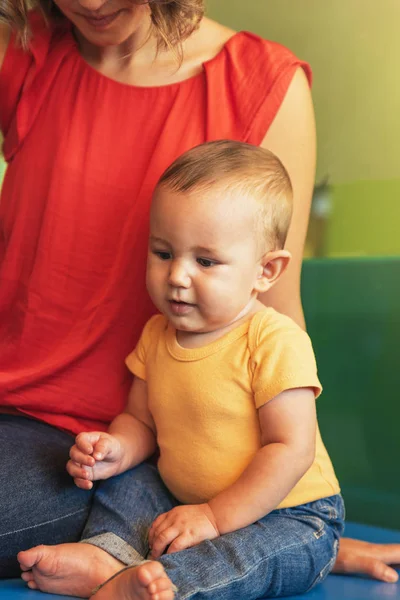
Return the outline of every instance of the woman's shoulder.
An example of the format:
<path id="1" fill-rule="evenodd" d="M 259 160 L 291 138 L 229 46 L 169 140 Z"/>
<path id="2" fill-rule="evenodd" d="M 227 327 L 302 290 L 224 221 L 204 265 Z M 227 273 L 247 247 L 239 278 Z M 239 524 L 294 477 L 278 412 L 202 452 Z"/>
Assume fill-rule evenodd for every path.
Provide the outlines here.
<path id="1" fill-rule="evenodd" d="M 40 12 L 31 11 L 29 15 L 29 22 L 30 34 L 27 48 L 23 47 L 14 31 L 12 31 L 5 50 L 5 54 L 0 73 L 0 127 L 6 140 L 5 148 L 15 147 L 15 143 L 7 140 L 7 136 L 18 109 L 29 95 L 29 114 L 33 114 L 51 83 L 54 74 L 66 53 L 75 45 L 70 30 L 64 25 L 55 27 L 48 24 Z"/>
<path id="2" fill-rule="evenodd" d="M 300 59 L 289 49 L 280 43 L 265 39 L 256 34 L 246 31 L 235 31 L 205 17 L 200 28 L 190 41 L 187 54 L 188 58 L 206 64 L 213 64 L 217 67 L 224 66 L 246 78 L 256 71 L 261 71 L 270 77 L 293 65 L 299 65 L 303 66 L 309 79 L 311 73 L 308 65 Z"/>
<path id="3" fill-rule="evenodd" d="M 202 64 L 214 59 L 224 48 L 231 38 L 235 36 L 237 32 L 232 29 L 205 17 L 204 16 L 199 27 L 184 43 L 184 53 L 185 61 L 192 62 L 196 62 Z"/>
<path id="4" fill-rule="evenodd" d="M 311 70 L 308 64 L 296 56 L 291 50 L 279 43 L 265 39 L 253 33 L 246 31 L 240 31 L 231 36 L 226 42 L 220 55 L 215 58 L 217 63 L 219 58 L 223 68 L 229 70 L 230 76 L 249 86 L 265 90 L 273 85 L 289 71 L 291 72 L 299 66 L 303 68 L 311 84 Z"/>
<path id="5" fill-rule="evenodd" d="M 214 102 L 215 121 L 219 123 L 217 130 L 226 129 L 230 137 L 258 145 L 262 142 L 286 95 L 287 91 L 297 69 L 302 68 L 311 84 L 311 70 L 308 64 L 299 58 L 289 49 L 277 42 L 266 40 L 255 34 L 245 31 L 235 32 L 211 22 L 206 22 L 205 28 L 212 33 L 209 37 L 213 41 L 214 55 L 203 63 L 208 82 L 208 89 L 212 91 Z"/>
<path id="6" fill-rule="evenodd" d="M 68 39 L 71 43 L 73 40 L 69 27 L 61 22 L 59 25 L 53 25 L 45 20 L 44 16 L 39 12 L 35 10 L 31 10 L 28 15 L 29 33 L 28 43 L 26 49 L 22 44 L 18 38 L 16 32 L 3 25 L 4 29 L 0 29 L 0 53 L 3 48 L 4 54 L 4 64 L 8 62 L 12 65 L 14 71 L 18 70 L 18 64 L 29 65 L 33 62 L 38 66 L 42 66 L 50 50 L 54 47 L 63 47 L 63 40 Z"/>

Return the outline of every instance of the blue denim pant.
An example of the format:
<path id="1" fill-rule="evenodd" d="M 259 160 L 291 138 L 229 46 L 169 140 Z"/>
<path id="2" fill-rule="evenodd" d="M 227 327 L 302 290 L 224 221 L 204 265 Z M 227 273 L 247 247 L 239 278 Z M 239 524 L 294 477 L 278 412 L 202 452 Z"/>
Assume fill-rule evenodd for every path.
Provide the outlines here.
<path id="1" fill-rule="evenodd" d="M 241 597 L 250 600 L 265 597 L 278 597 L 305 592 L 324 579 L 332 568 L 336 557 L 339 538 L 343 531 L 344 506 L 341 496 L 337 495 L 293 508 L 276 510 L 250 526 L 174 554 L 163 555 L 160 560 L 169 576 L 178 589 L 177 598 L 199 600 L 236 600 Z M 93 507 L 83 535 L 84 541 L 98 545 L 119 558 L 129 548 L 134 549 L 130 562 L 138 564 L 149 556 L 148 531 L 155 517 L 179 504 L 164 485 L 154 465 L 144 463 L 122 475 L 104 482 L 98 487 L 94 498 Z M 113 535 L 107 535 L 112 530 Z"/>
<path id="2" fill-rule="evenodd" d="M 84 540 L 105 548 L 111 554 L 120 558 L 129 555 L 129 562 L 141 562 L 148 554 L 147 532 L 157 515 L 179 504 L 164 486 L 155 467 L 146 463 L 124 474 L 101 483 L 91 492 L 78 490 L 65 470 L 69 449 L 73 442 L 72 436 L 34 420 L 0 414 L 0 457 L 0 578 L 18 575 L 17 551 L 39 544 L 54 544 Z M 177 599 L 212 600 L 236 600 L 240 597 L 250 600 L 265 596 L 275 597 L 300 593 L 309 589 L 324 578 L 333 566 L 339 538 L 343 529 L 343 503 L 339 495 L 294 508 L 275 511 L 251 526 L 175 554 L 165 555 L 160 559 L 168 574 L 179 590 Z"/>
<path id="3" fill-rule="evenodd" d="M 70 435 L 38 421 L 18 416 L 0 415 L 0 578 L 19 576 L 20 571 L 16 556 L 18 551 L 40 544 L 53 544 L 78 541 L 84 529 L 91 506 L 92 494 L 77 488 L 66 471 L 65 467 L 74 438 Z"/>

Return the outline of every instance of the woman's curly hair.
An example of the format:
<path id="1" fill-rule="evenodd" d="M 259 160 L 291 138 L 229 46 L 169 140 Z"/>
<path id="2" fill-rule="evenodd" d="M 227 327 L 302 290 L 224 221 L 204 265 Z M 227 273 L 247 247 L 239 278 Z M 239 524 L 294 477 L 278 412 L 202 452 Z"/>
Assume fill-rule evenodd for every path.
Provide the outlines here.
<path id="1" fill-rule="evenodd" d="M 157 40 L 159 50 L 170 49 L 181 58 L 181 44 L 198 26 L 204 14 L 204 0 L 131 0 L 135 3 L 148 3 L 150 7 L 152 24 Z M 48 23 L 53 24 L 62 22 L 65 18 L 53 0 L 0 0 L 0 21 L 4 22 L 11 26 L 17 33 L 18 39 L 26 49 L 31 34 L 29 26 L 28 14 L 30 9 L 40 9 Z"/>

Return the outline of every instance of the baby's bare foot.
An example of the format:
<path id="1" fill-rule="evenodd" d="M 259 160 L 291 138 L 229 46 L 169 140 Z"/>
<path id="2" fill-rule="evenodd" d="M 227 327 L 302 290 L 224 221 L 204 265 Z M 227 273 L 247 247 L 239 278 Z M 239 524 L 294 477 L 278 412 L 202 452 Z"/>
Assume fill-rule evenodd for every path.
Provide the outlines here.
<path id="1" fill-rule="evenodd" d="M 23 572 L 21 576 L 31 589 L 38 589 L 44 592 L 88 598 L 95 588 L 121 569 L 125 565 L 98 547 L 84 543 L 74 543 L 51 546 L 41 545 L 19 553 L 18 558 Z"/>
<path id="2" fill-rule="evenodd" d="M 94 600 L 171 600 L 175 597 L 174 587 L 171 581 L 167 576 L 161 563 L 155 561 L 151 561 L 139 566 L 126 569 L 106 583 L 93 597 Z"/>

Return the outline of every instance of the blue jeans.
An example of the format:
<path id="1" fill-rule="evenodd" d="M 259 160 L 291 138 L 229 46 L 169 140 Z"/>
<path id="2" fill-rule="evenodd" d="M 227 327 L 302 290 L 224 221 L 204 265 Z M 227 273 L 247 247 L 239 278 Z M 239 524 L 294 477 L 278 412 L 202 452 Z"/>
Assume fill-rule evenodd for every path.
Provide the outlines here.
<path id="1" fill-rule="evenodd" d="M 65 468 L 73 437 L 50 426 L 28 418 L 0 415 L 0 577 L 19 576 L 16 552 L 40 544 L 55 544 L 83 539 L 104 548 L 111 554 L 130 563 L 140 562 L 148 555 L 147 531 L 157 515 L 179 504 L 164 486 L 155 467 L 146 463 L 122 475 L 100 483 L 92 492 L 80 490 L 73 483 Z M 343 505 L 340 495 L 290 509 L 275 511 L 251 526 L 172 555 L 165 555 L 160 559 L 171 579 L 179 589 L 177 598 L 232 600 L 241 597 L 251 600 L 266 595 L 274 597 L 299 593 L 311 588 L 328 574 L 334 563 L 338 541 L 343 529 Z"/>
<path id="2" fill-rule="evenodd" d="M 53 544 L 78 541 L 85 526 L 91 506 L 92 494 L 79 489 L 74 484 L 65 467 L 74 437 L 55 428 L 35 420 L 17 416 L 0 415 L 0 578 L 19 576 L 20 571 L 16 556 L 18 551 L 40 544 Z"/>
<path id="3" fill-rule="evenodd" d="M 325 578 L 333 567 L 337 552 L 339 538 L 343 531 L 344 508 L 341 496 L 337 495 L 292 508 L 276 510 L 254 524 L 242 529 L 171 555 L 163 555 L 160 560 L 169 576 L 178 589 L 177 599 L 210 600 L 237 600 L 237 598 L 256 599 L 262 596 L 275 597 L 298 594 L 307 591 Z M 93 507 L 83 534 L 83 541 L 94 543 L 120 559 L 124 552 L 131 550 L 130 563 L 139 564 L 149 555 L 148 530 L 155 517 L 179 504 L 164 485 L 155 466 L 144 463 L 124 474 L 101 483 L 94 497 Z"/>

